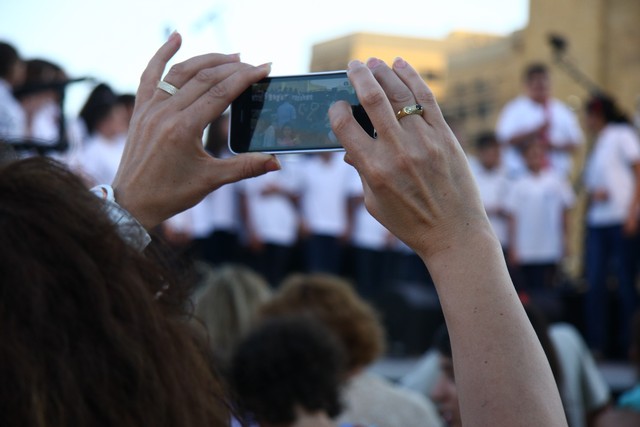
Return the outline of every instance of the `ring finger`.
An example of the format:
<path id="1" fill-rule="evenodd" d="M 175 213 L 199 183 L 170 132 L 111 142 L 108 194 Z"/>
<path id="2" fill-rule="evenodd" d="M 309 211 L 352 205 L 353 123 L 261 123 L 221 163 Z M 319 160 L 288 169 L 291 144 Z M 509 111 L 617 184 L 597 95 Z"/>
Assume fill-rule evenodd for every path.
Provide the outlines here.
<path id="1" fill-rule="evenodd" d="M 404 107 L 416 105 L 416 98 L 411 90 L 391 68 L 382 61 L 376 58 L 371 58 L 367 61 L 367 65 L 385 92 L 390 102 L 394 112 L 397 112 Z"/>

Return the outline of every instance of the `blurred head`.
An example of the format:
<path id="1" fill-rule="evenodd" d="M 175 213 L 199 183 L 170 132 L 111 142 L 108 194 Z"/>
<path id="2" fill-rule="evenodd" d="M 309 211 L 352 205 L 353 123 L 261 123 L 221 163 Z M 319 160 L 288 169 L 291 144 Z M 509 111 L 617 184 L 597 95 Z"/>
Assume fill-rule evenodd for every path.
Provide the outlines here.
<path id="1" fill-rule="evenodd" d="M 102 201 L 86 190 L 81 180 L 56 162 L 42 157 L 6 163 L 0 167 L 0 298 L 0 378 L 0 411 L 6 424 L 39 426 L 104 425 L 130 426 L 137 425 L 214 425 L 228 420 L 228 411 L 222 402 L 219 386 L 210 369 L 203 347 L 195 340 L 190 327 L 174 312 L 170 314 L 163 298 L 155 299 L 154 293 L 171 283 L 171 274 L 125 243 L 104 211 Z"/>
<path id="2" fill-rule="evenodd" d="M 259 326 L 240 344 L 233 358 L 232 369 L 232 380 L 235 396 L 243 412 L 254 418 L 262 426 L 272 425 L 283 426 L 291 425 L 301 413 L 312 414 L 323 413 L 330 417 L 336 417 L 340 412 L 339 394 L 341 381 L 344 376 L 345 357 L 341 346 L 333 335 L 320 321 L 309 316 L 283 316 L 267 320 Z"/>
<path id="3" fill-rule="evenodd" d="M 259 307 L 271 298 L 271 290 L 264 278 L 249 268 L 241 265 L 226 265 L 212 270 L 205 275 L 204 282 L 205 290 L 201 297 L 197 300 L 195 312 L 197 318 L 205 327 L 212 352 L 222 368 L 226 369 L 230 361 L 231 355 L 238 343 L 255 325 Z"/>
<path id="4" fill-rule="evenodd" d="M 597 132 L 610 123 L 628 123 L 629 121 L 625 114 L 619 109 L 615 100 L 610 96 L 603 94 L 596 94 L 589 99 L 585 105 L 586 117 L 586 125 L 589 130 Z"/>
<path id="5" fill-rule="evenodd" d="M 333 332 L 346 350 L 347 356 L 347 368 L 349 372 L 354 373 L 370 364 L 380 356 L 384 349 L 384 334 L 382 326 L 372 307 L 357 295 L 349 283 L 338 277 L 325 274 L 312 274 L 308 275 L 293 275 L 283 283 L 271 301 L 264 305 L 260 311 L 262 316 L 269 318 L 276 316 L 294 314 L 309 314 L 315 316 Z"/>
<path id="6" fill-rule="evenodd" d="M 550 96 L 551 88 L 551 83 L 547 66 L 541 63 L 532 63 L 526 69 L 524 75 L 524 79 L 526 92 L 529 97 L 536 102 L 543 103 L 547 101 Z"/>
<path id="7" fill-rule="evenodd" d="M 534 173 L 538 173 L 545 167 L 546 149 L 540 141 L 534 137 L 522 145 L 522 153 L 526 166 L 528 170 Z"/>
<path id="8" fill-rule="evenodd" d="M 0 42 L 0 78 L 6 81 L 14 88 L 19 86 L 23 83 L 25 76 L 25 65 L 16 49 L 11 44 L 3 42 Z"/>
<path id="9" fill-rule="evenodd" d="M 20 101 L 27 112 L 32 114 L 36 112 L 45 105 L 53 103 L 57 105 L 60 101 L 63 89 L 63 87 L 52 87 L 54 84 L 66 81 L 67 77 L 64 71 L 59 65 L 44 59 L 32 59 L 25 62 L 26 68 L 25 78 L 22 85 L 16 89 L 15 94 Z"/>
<path id="10" fill-rule="evenodd" d="M 501 148 L 494 133 L 492 132 L 486 132 L 479 135 L 476 139 L 475 146 L 477 159 L 485 169 L 491 170 L 500 166 L 501 160 Z"/>
<path id="11" fill-rule="evenodd" d="M 460 415 L 460 410 L 454 372 L 451 347 L 448 332 L 444 324 L 436 333 L 434 337 L 434 346 L 438 352 L 439 356 L 440 375 L 431 392 L 430 396 L 436 405 L 442 418 L 446 421 L 448 427 L 458 427 L 462 426 Z"/>
<path id="12" fill-rule="evenodd" d="M 86 126 L 89 136 L 97 133 L 102 135 L 109 139 L 125 133 L 128 127 L 126 108 L 122 104 L 118 103 L 118 97 L 108 85 L 104 84 L 99 84 L 92 91 L 80 112 L 80 116 L 83 120 Z"/>
<path id="13" fill-rule="evenodd" d="M 135 104 L 135 94 L 125 93 L 127 94 L 122 94 L 117 96 L 117 104 L 123 106 L 125 110 L 127 128 L 132 118 Z"/>

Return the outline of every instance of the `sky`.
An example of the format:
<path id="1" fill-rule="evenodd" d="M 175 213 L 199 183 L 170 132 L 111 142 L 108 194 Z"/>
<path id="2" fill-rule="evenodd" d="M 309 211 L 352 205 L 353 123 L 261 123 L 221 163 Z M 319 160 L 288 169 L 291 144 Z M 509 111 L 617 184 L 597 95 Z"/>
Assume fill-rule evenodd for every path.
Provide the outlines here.
<path id="1" fill-rule="evenodd" d="M 440 38 L 455 30 L 466 30 L 504 34 L 523 28 L 528 20 L 528 0 L 422 0 L 407 2 L 387 0 L 142 0 L 0 0 L 0 40 L 11 43 L 25 59 L 42 58 L 59 64 L 70 77 L 90 77 L 109 84 L 119 93 L 135 93 L 139 77 L 150 57 L 174 29 L 183 35 L 182 48 L 172 62 L 179 62 L 196 55 L 211 52 L 240 53 L 242 61 L 256 65 L 272 61 L 272 75 L 298 74 L 308 72 L 311 56 L 311 48 L 315 44 L 357 32 L 369 32 L 416 37 Z M 68 110 L 77 110 L 92 87 L 91 83 L 77 83 L 67 91 Z"/>

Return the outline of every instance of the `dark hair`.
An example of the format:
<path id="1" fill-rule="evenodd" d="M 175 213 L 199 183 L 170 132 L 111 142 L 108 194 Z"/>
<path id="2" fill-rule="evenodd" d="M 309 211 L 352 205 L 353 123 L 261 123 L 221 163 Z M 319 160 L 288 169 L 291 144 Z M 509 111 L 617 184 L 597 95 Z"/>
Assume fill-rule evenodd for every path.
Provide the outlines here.
<path id="1" fill-rule="evenodd" d="M 295 409 L 298 405 L 308 412 L 324 411 L 332 418 L 340 413 L 339 391 L 344 377 L 344 356 L 342 348 L 332 333 L 325 328 L 318 320 L 308 316 L 283 316 L 267 320 L 261 324 L 240 343 L 233 358 L 231 379 L 241 411 L 261 423 L 286 424 L 293 423 L 296 418 Z"/>
<path id="2" fill-rule="evenodd" d="M 480 151 L 486 148 L 498 146 L 499 144 L 496 136 L 494 132 L 490 131 L 484 131 L 477 136 L 475 140 L 475 148 Z"/>
<path id="3" fill-rule="evenodd" d="M 527 82 L 531 81 L 536 75 L 548 75 L 548 67 L 544 63 L 536 62 L 528 65 L 525 69 L 523 76 L 524 80 Z"/>
<path id="4" fill-rule="evenodd" d="M 8 78 L 12 70 L 16 63 L 20 61 L 20 57 L 16 49 L 11 45 L 5 42 L 0 42 L 0 78 Z"/>
<path id="5" fill-rule="evenodd" d="M 629 123 L 629 119 L 619 108 L 614 98 L 604 94 L 595 94 L 587 102 L 585 108 L 587 113 L 602 116 L 606 124 L 607 123 Z"/>
<path id="6" fill-rule="evenodd" d="M 128 93 L 124 94 L 121 94 L 116 97 L 116 102 L 121 105 L 128 107 L 133 107 L 135 103 L 135 95 L 133 94 Z"/>
<path id="7" fill-rule="evenodd" d="M 108 84 L 101 83 L 94 88 L 87 99 L 79 114 L 79 115 L 85 124 L 89 135 L 93 134 L 98 126 L 111 112 L 113 108 L 118 102 L 118 97 Z"/>
<path id="8" fill-rule="evenodd" d="M 176 426 L 220 425 L 228 422 L 229 413 L 216 378 L 211 370 L 204 343 L 196 341 L 193 329 L 181 318 L 169 312 L 168 306 L 154 297 L 157 291 L 172 282 L 170 273 L 125 243 L 104 211 L 102 202 L 87 190 L 79 178 L 52 159 L 38 157 L 11 162 L 0 167 L 0 305 L 0 397 L 0 411 L 5 425 L 20 426 L 116 425 L 121 426 L 157 425 Z"/>

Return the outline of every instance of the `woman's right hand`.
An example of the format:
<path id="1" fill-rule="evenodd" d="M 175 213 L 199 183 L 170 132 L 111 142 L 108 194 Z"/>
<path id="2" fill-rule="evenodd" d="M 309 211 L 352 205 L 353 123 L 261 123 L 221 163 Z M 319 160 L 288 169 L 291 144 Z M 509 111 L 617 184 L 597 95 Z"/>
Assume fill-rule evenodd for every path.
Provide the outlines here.
<path id="1" fill-rule="evenodd" d="M 419 75 L 403 60 L 397 59 L 391 68 L 378 59 L 370 59 L 366 65 L 356 60 L 349 64 L 348 75 L 377 132 L 377 139 L 370 138 L 356 121 L 347 103 L 337 103 L 329 110 L 333 130 L 347 151 L 346 160 L 358 170 L 363 182 L 366 206 L 374 217 L 419 254 L 427 256 L 452 247 L 454 241 L 463 242 L 470 231 L 488 232 L 490 227 L 464 152 L 444 119 L 432 93 Z M 420 104 L 424 108 L 423 115 L 412 115 L 397 119 L 395 111 L 412 104 Z"/>

